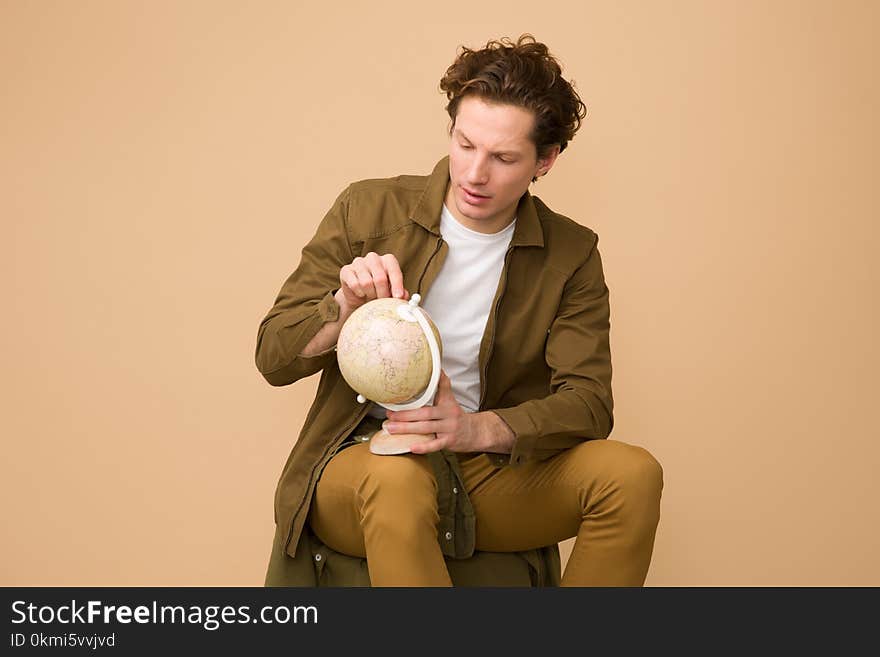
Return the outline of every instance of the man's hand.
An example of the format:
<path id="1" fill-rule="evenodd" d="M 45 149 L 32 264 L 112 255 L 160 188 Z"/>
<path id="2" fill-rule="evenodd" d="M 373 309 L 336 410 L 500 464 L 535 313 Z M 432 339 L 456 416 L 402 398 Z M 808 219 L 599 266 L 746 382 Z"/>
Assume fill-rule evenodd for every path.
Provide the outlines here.
<path id="1" fill-rule="evenodd" d="M 403 285 L 403 277 L 399 263 L 393 254 L 386 254 L 381 256 L 371 251 L 363 257 L 357 257 L 349 264 L 340 269 L 340 288 L 337 292 L 337 301 L 344 309 L 352 311 L 370 300 L 391 297 L 408 300 L 410 295 Z"/>
<path id="2" fill-rule="evenodd" d="M 403 277 L 398 261 L 392 253 L 381 256 L 371 251 L 365 257 L 357 257 L 349 264 L 342 267 L 339 274 L 340 286 L 333 296 L 339 306 L 339 315 L 336 321 L 325 323 L 300 353 L 300 356 L 309 357 L 324 353 L 336 344 L 342 327 L 350 316 L 357 308 L 374 299 L 392 297 L 408 301 L 411 295 L 403 286 Z"/>
<path id="3" fill-rule="evenodd" d="M 422 454 L 447 449 L 454 452 L 478 452 L 485 451 L 507 453 L 511 451 L 515 435 L 498 416 L 491 412 L 467 413 L 459 405 L 453 394 L 449 377 L 441 370 L 434 405 L 406 411 L 387 411 L 388 421 L 383 425 L 388 433 L 436 434 L 432 440 L 412 445 L 411 453 Z"/>

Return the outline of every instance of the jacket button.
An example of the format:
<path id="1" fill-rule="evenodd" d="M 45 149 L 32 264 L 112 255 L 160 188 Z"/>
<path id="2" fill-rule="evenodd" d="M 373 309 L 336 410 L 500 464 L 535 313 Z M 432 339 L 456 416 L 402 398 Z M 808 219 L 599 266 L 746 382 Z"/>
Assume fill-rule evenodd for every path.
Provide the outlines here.
<path id="1" fill-rule="evenodd" d="M 453 487 L 452 491 L 455 495 L 456 493 L 457 495 L 458 491 L 457 487 Z"/>
<path id="2" fill-rule="evenodd" d="M 322 558 L 322 555 L 320 554 L 316 554 L 315 557 L 314 556 L 316 562 L 320 562 Z"/>
<path id="3" fill-rule="evenodd" d="M 453 535 L 452 534 L 451 532 L 446 532 L 445 535 L 446 540 L 451 540 Z"/>

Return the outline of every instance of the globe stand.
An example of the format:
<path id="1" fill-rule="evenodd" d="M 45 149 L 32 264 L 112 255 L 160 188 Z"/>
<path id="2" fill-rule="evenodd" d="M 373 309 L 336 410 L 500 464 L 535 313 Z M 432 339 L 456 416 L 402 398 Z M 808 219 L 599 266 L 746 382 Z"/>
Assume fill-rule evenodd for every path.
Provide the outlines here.
<path id="1" fill-rule="evenodd" d="M 422 330 L 428 343 L 432 359 L 432 373 L 426 388 L 418 398 L 402 404 L 375 402 L 380 406 L 393 411 L 399 411 L 416 409 L 432 403 L 438 386 L 441 368 L 441 357 L 439 344 L 429 323 L 419 305 L 421 298 L 419 294 L 413 294 L 409 302 L 397 307 L 397 313 L 406 321 L 418 323 Z M 393 455 L 410 453 L 412 445 L 429 441 L 435 439 L 435 434 L 389 434 L 384 428 L 383 422 L 383 428 L 373 434 L 369 441 L 371 453 L 379 455 Z M 364 404 L 367 400 L 363 395 L 357 394 L 357 401 Z"/>

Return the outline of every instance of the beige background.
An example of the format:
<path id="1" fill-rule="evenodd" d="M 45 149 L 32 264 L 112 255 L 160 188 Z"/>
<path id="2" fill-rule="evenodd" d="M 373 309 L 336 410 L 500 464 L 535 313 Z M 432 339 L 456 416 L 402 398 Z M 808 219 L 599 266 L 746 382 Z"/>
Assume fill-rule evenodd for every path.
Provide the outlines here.
<path id="1" fill-rule="evenodd" d="M 665 465 L 666 487 L 649 585 L 880 585 L 877 393 L 878 275 L 878 2 L 462 2 L 415 9 L 413 3 L 185 2 L 3 1 L 0 5 L 0 209 L 3 230 L 2 415 L 2 585 L 262 585 L 273 527 L 272 492 L 317 383 L 317 376 L 279 390 L 265 383 L 252 362 L 257 327 L 323 214 L 342 187 L 353 179 L 428 171 L 445 152 L 447 120 L 437 82 L 460 46 L 528 31 L 549 44 L 588 103 L 589 118 L 552 173 L 534 189 L 551 207 L 598 231 L 611 294 L 617 439 L 644 445 Z"/>

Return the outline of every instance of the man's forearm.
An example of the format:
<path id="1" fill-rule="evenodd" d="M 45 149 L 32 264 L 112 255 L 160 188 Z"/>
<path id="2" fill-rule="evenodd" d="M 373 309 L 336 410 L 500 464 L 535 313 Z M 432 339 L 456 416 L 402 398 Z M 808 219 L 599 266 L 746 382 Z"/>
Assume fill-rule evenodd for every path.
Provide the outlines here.
<path id="1" fill-rule="evenodd" d="M 316 355 L 326 351 L 336 345 L 342 327 L 353 311 L 346 303 L 340 289 L 333 295 L 340 307 L 338 319 L 335 321 L 325 323 L 305 347 L 299 355 L 307 357 Z"/>

